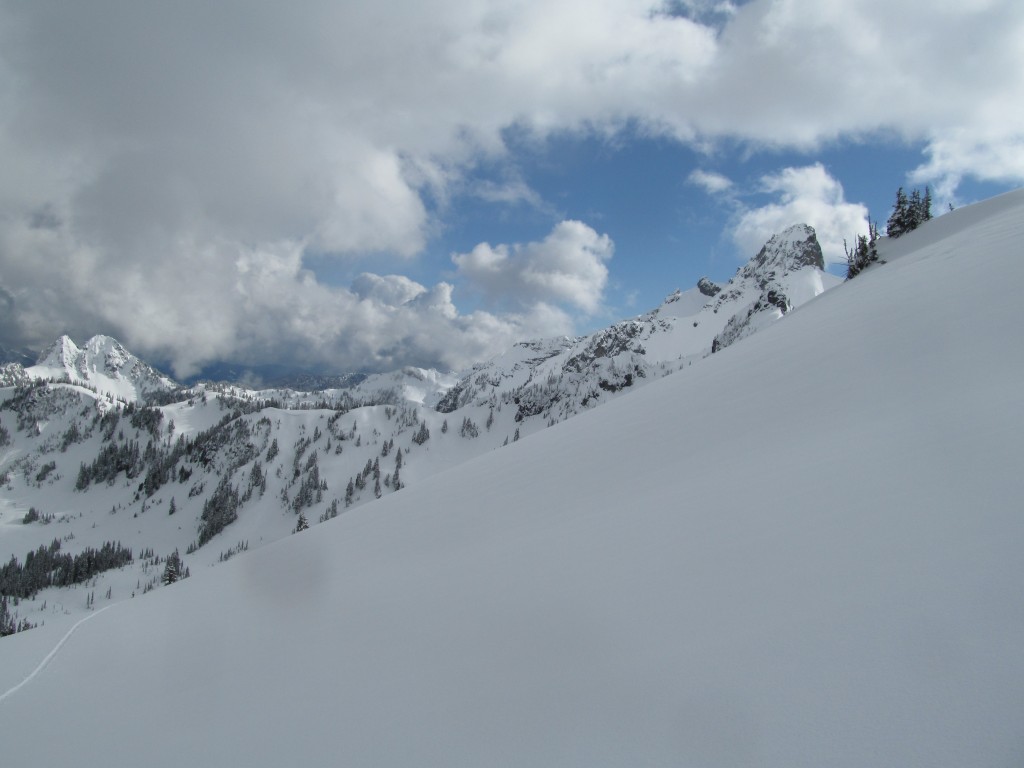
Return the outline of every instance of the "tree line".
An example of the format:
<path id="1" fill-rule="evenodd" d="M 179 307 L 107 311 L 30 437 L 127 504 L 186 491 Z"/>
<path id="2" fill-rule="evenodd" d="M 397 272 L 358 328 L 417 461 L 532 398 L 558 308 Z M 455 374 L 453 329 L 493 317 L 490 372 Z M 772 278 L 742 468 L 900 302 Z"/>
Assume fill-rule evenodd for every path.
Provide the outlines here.
<path id="1" fill-rule="evenodd" d="M 23 563 L 12 555 L 11 560 L 0 568 L 0 595 L 22 599 L 30 598 L 43 588 L 68 586 L 86 581 L 96 574 L 131 563 L 133 559 L 131 550 L 124 547 L 118 542 L 106 542 L 98 549 L 89 546 L 77 556 L 61 552 L 61 542 L 55 538 L 50 545 L 40 545 L 36 550 L 28 552 Z"/>

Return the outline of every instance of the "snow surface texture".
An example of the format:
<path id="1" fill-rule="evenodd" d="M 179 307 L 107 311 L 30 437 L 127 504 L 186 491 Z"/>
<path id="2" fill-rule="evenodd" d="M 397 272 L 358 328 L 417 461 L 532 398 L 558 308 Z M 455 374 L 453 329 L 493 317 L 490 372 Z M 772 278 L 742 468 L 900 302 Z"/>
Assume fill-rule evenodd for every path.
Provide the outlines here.
<path id="1" fill-rule="evenodd" d="M 324 524 L 112 609 L 81 626 L 41 672 L 0 704 L 4 760 L 13 765 L 374 765 L 1012 766 L 1024 764 L 1024 537 L 1023 410 L 1019 405 L 1024 353 L 1018 334 L 1024 191 L 944 216 L 882 249 L 887 264 L 873 269 L 697 366 Z M 28 641 L 36 629 L 4 640 L 2 666 L 30 672 L 47 653 Z"/>

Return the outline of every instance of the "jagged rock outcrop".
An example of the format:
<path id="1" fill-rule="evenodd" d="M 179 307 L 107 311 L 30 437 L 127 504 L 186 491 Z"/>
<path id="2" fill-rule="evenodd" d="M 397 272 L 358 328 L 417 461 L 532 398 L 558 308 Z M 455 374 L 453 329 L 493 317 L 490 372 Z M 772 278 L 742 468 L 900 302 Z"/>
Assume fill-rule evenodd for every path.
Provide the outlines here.
<path id="1" fill-rule="evenodd" d="M 824 260 L 822 251 L 813 228 L 804 223 L 791 227 L 772 237 L 758 253 L 741 269 L 730 283 L 729 289 L 721 294 L 717 300 L 721 303 L 746 293 L 757 296 L 743 311 L 733 313 L 722 330 L 713 341 L 711 351 L 716 353 L 786 314 L 794 307 L 825 289 L 825 281 L 831 277 L 824 273 Z M 790 277 L 802 272 L 811 280 L 794 280 Z M 807 295 L 808 286 L 813 295 Z"/>
<path id="2" fill-rule="evenodd" d="M 709 297 L 713 297 L 720 293 L 722 288 L 705 276 L 698 279 L 697 287 L 701 294 Z"/>

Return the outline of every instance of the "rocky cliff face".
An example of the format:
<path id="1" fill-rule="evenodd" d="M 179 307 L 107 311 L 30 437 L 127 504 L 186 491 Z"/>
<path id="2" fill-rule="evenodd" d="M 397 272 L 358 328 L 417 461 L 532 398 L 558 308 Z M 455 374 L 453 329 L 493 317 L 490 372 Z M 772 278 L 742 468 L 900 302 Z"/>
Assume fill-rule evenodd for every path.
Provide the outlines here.
<path id="1" fill-rule="evenodd" d="M 772 237 L 752 259 L 738 272 L 725 291 L 717 296 L 718 307 L 746 296 L 757 297 L 742 310 L 733 312 L 722 331 L 714 339 L 711 352 L 716 352 L 755 332 L 821 292 L 839 280 L 824 273 L 824 258 L 813 227 L 800 223 Z"/>

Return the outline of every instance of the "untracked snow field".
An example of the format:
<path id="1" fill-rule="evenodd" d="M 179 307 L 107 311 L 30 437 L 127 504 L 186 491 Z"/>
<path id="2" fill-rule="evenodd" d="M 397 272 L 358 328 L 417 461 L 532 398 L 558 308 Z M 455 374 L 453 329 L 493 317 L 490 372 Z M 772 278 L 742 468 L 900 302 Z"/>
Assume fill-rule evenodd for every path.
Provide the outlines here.
<path id="1" fill-rule="evenodd" d="M 718 354 L 608 404 L 223 565 L 93 615 L 39 668 L 69 628 L 47 626 L 0 641 L 0 742 L 5 765 L 486 766 L 1024 766 L 1024 348 L 1020 331 L 1024 191 L 947 214 L 881 249 L 887 261 Z"/>

